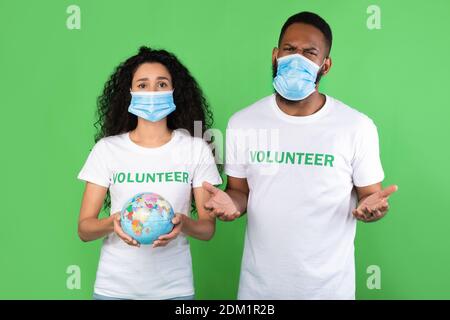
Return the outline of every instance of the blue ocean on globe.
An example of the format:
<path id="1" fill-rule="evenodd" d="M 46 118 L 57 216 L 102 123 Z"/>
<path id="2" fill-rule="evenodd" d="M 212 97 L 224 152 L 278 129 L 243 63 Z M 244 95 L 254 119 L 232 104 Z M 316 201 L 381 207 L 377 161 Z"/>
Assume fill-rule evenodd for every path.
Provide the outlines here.
<path id="1" fill-rule="evenodd" d="M 173 227 L 172 219 L 174 218 L 174 212 L 170 203 L 161 196 L 155 193 L 149 192 L 144 192 L 136 195 L 125 203 L 121 212 L 121 226 L 125 233 L 126 233 L 136 240 L 141 244 L 151 244 L 161 235 L 166 234 L 172 231 Z"/>

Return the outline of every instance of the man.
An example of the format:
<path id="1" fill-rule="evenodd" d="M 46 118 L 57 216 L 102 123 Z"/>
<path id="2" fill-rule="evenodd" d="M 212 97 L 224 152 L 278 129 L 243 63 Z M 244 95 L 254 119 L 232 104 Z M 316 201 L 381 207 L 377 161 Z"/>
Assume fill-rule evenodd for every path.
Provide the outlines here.
<path id="1" fill-rule="evenodd" d="M 320 78 L 328 73 L 332 65 L 330 54 L 333 36 L 329 26 L 318 14 L 302 12 L 291 16 L 282 27 L 278 45 L 272 52 L 275 93 L 238 112 L 230 119 L 227 130 L 226 171 L 228 180 L 225 192 L 205 182 L 203 185 L 213 196 L 204 206 L 222 221 L 232 221 L 247 211 L 248 217 L 238 299 L 355 299 L 354 242 L 357 219 L 366 222 L 378 221 L 388 212 L 388 198 L 398 187 L 394 185 L 383 190 L 381 185 L 384 175 L 379 156 L 378 135 L 376 127 L 370 118 L 335 99 L 317 91 Z M 270 132 L 275 144 L 262 143 L 261 132 Z M 244 138 L 252 137 L 253 141 L 242 143 Z"/>

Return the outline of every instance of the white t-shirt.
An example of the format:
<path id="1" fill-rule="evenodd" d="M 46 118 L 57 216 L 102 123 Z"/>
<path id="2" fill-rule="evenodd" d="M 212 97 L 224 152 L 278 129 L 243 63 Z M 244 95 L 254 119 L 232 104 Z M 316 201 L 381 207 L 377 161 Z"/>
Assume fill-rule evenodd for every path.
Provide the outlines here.
<path id="1" fill-rule="evenodd" d="M 169 142 L 157 148 L 145 148 L 134 143 L 129 137 L 128 133 L 103 138 L 96 143 L 77 178 L 109 188 L 111 199 L 111 214 L 120 211 L 127 200 L 142 192 L 155 192 L 169 201 L 176 213 L 190 215 L 192 188 L 201 187 L 202 182 L 206 181 L 216 185 L 222 182 L 217 170 L 211 150 L 201 138 L 194 138 L 180 130 L 175 130 Z M 95 284 L 95 293 L 113 297 L 136 299 L 165 299 L 194 294 L 191 256 L 187 236 L 182 233 L 165 247 L 153 248 L 149 245 L 142 245 L 138 248 L 127 245 L 115 233 L 111 233 L 104 239 Z"/>
<path id="2" fill-rule="evenodd" d="M 225 173 L 230 176 L 247 179 L 250 191 L 247 210 L 248 218 L 238 294 L 238 299 L 355 299 L 354 243 L 356 221 L 351 212 L 358 202 L 354 186 L 367 186 L 381 182 L 385 176 L 380 161 L 377 129 L 372 120 L 363 114 L 328 96 L 323 107 L 313 115 L 301 117 L 291 116 L 281 111 L 276 103 L 275 95 L 271 95 L 236 113 L 228 123 Z"/>

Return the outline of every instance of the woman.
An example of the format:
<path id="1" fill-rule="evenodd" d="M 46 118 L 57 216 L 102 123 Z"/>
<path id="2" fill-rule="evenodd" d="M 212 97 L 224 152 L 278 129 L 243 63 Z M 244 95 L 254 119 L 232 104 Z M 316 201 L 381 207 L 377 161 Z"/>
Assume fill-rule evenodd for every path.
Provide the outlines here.
<path id="1" fill-rule="evenodd" d="M 191 255 L 186 235 L 203 240 L 210 240 L 215 230 L 215 220 L 205 210 L 203 206 L 210 196 L 201 187 L 203 180 L 216 185 L 222 183 L 210 147 L 200 138 L 193 137 L 195 121 L 201 121 L 203 131 L 211 125 L 212 115 L 196 81 L 174 55 L 164 50 L 154 50 L 142 46 L 137 54 L 120 64 L 105 85 L 103 95 L 98 99 L 99 131 L 96 137 L 96 143 L 77 178 L 86 182 L 78 224 L 78 235 L 84 242 L 104 238 L 94 289 L 94 299 L 194 299 Z M 151 192 L 159 194 L 171 204 L 175 213 L 173 220 L 174 228 L 170 233 L 160 237 L 151 245 L 141 245 L 120 228 L 120 211 L 128 199 L 141 192 Z M 199 218 L 193 220 L 189 215 L 191 208 L 191 194 L 194 198 Z M 110 216 L 103 219 L 98 218 L 103 202 L 110 210 Z M 128 179 L 117 179 L 119 174 Z M 173 179 L 177 172 L 180 179 Z M 143 179 L 150 176 L 154 179 Z"/>

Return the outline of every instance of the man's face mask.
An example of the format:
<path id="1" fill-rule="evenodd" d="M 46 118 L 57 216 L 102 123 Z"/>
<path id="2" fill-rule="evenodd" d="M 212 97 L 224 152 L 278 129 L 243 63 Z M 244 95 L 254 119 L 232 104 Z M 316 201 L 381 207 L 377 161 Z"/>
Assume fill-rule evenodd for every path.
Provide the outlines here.
<path id="1" fill-rule="evenodd" d="M 320 66 L 300 54 L 294 54 L 286 56 L 277 59 L 277 74 L 273 81 L 273 85 L 276 91 L 285 99 L 293 101 L 297 101 L 305 99 L 312 94 L 315 90 L 316 81 L 318 73 L 325 61 Z"/>
<path id="2" fill-rule="evenodd" d="M 137 116 L 145 119 L 149 121 L 156 122 L 162 119 L 168 115 L 176 109 L 173 98 L 173 91 L 169 91 L 147 92 L 135 91 L 137 92 L 130 92 L 132 96 L 128 111 L 133 114 Z"/>

